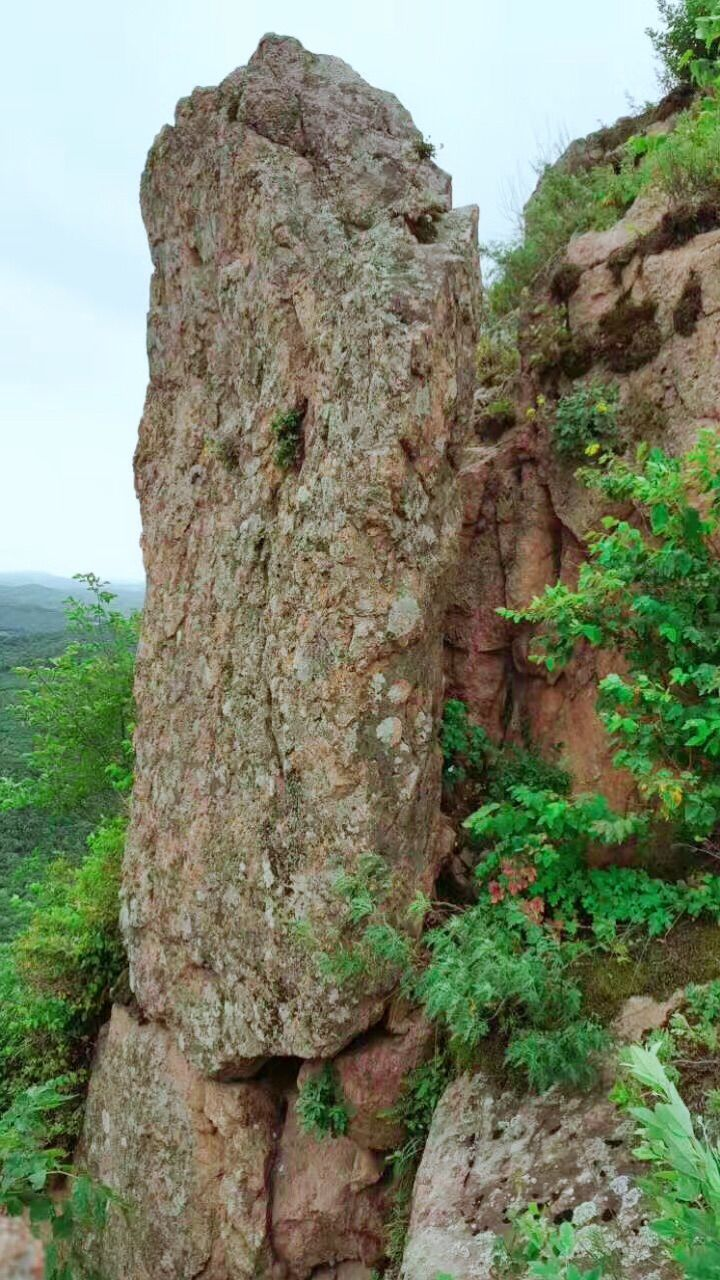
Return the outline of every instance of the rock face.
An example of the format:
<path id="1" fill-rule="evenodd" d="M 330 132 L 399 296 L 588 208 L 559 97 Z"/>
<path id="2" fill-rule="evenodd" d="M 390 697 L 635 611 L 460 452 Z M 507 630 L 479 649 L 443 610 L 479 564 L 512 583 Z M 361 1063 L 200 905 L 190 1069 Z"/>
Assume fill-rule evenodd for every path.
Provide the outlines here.
<path id="1" fill-rule="evenodd" d="M 175 126 L 163 129 L 150 152 L 142 186 L 142 206 L 154 263 L 148 341 L 151 375 L 136 460 L 148 586 L 138 670 L 138 777 L 124 881 L 124 923 L 134 992 L 145 1015 L 173 1026 L 188 1057 L 206 1074 L 237 1075 L 268 1055 L 328 1056 L 380 1016 L 388 979 L 356 998 L 328 989 L 296 937 L 297 921 L 308 918 L 321 945 L 341 909 L 332 878 L 367 852 L 379 853 L 397 875 L 403 902 L 435 878 L 440 761 L 433 733 L 442 701 L 442 628 L 448 586 L 459 555 L 461 515 L 456 469 L 471 429 L 478 270 L 475 210 L 451 211 L 450 179 L 433 164 L 408 114 L 391 95 L 371 88 L 340 60 L 308 54 L 295 40 L 268 36 L 249 63 L 215 89 L 197 90 L 178 106 Z"/>
<path id="2" fill-rule="evenodd" d="M 545 293 L 537 297 L 525 318 L 521 343 L 523 364 L 513 390 L 515 420 L 497 439 L 489 439 L 480 399 L 479 439 L 463 456 L 461 475 L 465 500 L 463 569 L 447 619 L 447 696 L 461 697 L 495 737 L 527 733 L 546 755 L 559 748 L 579 790 L 603 790 L 621 811 L 633 794 L 629 779 L 613 768 L 609 739 L 595 716 L 596 679 L 607 672 L 600 664 L 589 649 L 558 676 L 528 661 L 528 637 L 495 612 L 498 606 L 520 609 L 547 584 L 559 579 L 574 583 L 588 532 L 603 514 L 593 498 L 573 476 L 578 461 L 563 463 L 550 443 L 546 421 L 557 398 L 577 388 L 578 381 L 617 385 L 626 444 L 647 440 L 671 452 L 685 452 L 701 428 L 718 424 L 720 403 L 720 205 L 699 201 L 671 209 L 663 198 L 644 196 L 608 232 L 590 232 L 572 240 Z M 536 410 L 538 397 L 547 397 L 547 411 Z M 617 667 L 606 655 L 598 661 Z"/>
<path id="3" fill-rule="evenodd" d="M 0 1215 L 0 1280 L 42 1280 L 44 1273 L 43 1249 L 39 1241 L 34 1239 L 26 1222 L 20 1218 L 10 1218 Z"/>
<path id="4" fill-rule="evenodd" d="M 96 1179 L 110 1186 L 130 1208 L 130 1215 L 113 1205 L 105 1231 L 89 1245 L 89 1258 L 99 1274 L 110 1280 L 185 1280 L 201 1275 L 208 1280 L 249 1280 L 270 1271 L 269 1205 L 272 1164 L 281 1111 L 271 1092 L 256 1082 L 221 1084 L 206 1080 L 184 1060 L 169 1033 L 155 1024 L 142 1025 L 124 1009 L 116 1008 L 100 1045 L 88 1099 L 82 1159 Z"/>
<path id="5" fill-rule="evenodd" d="M 599 1230 L 609 1250 L 620 1252 L 625 1280 L 670 1280 L 675 1271 L 660 1260 L 656 1242 L 645 1222 L 636 1180 L 641 1167 L 631 1158 L 632 1130 L 603 1093 L 571 1098 L 550 1093 L 538 1098 L 498 1092 L 484 1076 L 462 1077 L 448 1088 L 436 1112 L 415 1185 L 408 1238 L 400 1280 L 434 1280 L 441 1273 L 468 1280 L 489 1280 L 495 1237 L 506 1231 L 510 1213 L 540 1200 L 554 1221 L 570 1220 L 596 1245 Z"/>

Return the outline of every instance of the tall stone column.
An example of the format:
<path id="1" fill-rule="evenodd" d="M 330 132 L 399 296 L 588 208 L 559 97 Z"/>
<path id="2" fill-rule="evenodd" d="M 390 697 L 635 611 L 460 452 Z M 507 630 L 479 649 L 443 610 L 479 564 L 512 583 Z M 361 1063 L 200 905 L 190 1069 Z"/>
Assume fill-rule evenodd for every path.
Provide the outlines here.
<path id="1" fill-rule="evenodd" d="M 321 948 L 336 936 L 344 908 L 333 881 L 370 852 L 386 861 L 399 913 L 436 875 L 440 772 L 436 731 L 442 700 L 442 619 L 461 534 L 458 458 L 470 435 L 479 275 L 475 209 L 452 211 L 449 177 L 437 167 L 409 115 L 392 95 L 372 88 L 339 59 L 311 54 L 293 39 L 267 36 L 250 61 L 216 88 L 193 91 L 154 142 L 142 181 L 142 207 L 154 263 L 148 331 L 150 378 L 136 459 L 148 587 L 138 668 L 137 780 L 124 878 L 123 920 L 134 994 L 144 1017 L 166 1025 L 196 1070 L 219 1079 L 249 1074 L 268 1056 L 330 1056 L 381 1016 L 394 975 L 385 972 L 356 992 L 328 984 L 296 928 L 304 920 Z"/>

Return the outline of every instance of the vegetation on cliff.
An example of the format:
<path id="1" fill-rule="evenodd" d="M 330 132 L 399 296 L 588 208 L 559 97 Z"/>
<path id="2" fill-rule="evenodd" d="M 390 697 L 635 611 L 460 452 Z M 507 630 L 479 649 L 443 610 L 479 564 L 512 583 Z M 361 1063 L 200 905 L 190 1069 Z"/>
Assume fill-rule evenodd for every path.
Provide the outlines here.
<path id="1" fill-rule="evenodd" d="M 77 1136 L 89 1063 L 97 1031 L 109 1008 L 110 992 L 125 963 L 118 925 L 118 897 L 126 818 L 126 800 L 132 781 L 132 679 L 139 618 L 125 616 L 112 608 L 114 598 L 97 578 L 89 577 L 90 601 L 69 601 L 68 620 L 71 642 L 50 660 L 20 670 L 23 685 L 11 709 L 29 736 L 24 773 L 0 781 L 0 805 L 5 813 L 66 819 L 73 834 L 83 824 L 91 828 L 83 857 L 72 844 L 69 857 L 59 852 L 38 865 L 35 880 L 11 900 L 12 936 L 0 945 L 0 1205 L 12 1214 L 28 1210 L 33 1223 L 50 1225 L 51 1243 L 46 1256 L 46 1277 L 67 1280 L 74 1274 L 73 1257 L 79 1233 L 102 1220 L 109 1196 L 86 1178 L 71 1176 L 69 1198 L 59 1200 L 51 1193 L 57 1177 L 70 1175 L 68 1146 Z"/>

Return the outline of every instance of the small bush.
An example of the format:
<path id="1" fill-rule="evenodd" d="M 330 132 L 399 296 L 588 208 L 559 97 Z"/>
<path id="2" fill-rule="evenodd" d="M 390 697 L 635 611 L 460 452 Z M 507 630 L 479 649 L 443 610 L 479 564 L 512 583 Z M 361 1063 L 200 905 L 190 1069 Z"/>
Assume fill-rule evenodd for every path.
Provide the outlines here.
<path id="1" fill-rule="evenodd" d="M 451 1050 L 461 1063 L 472 1062 L 478 1046 L 494 1027 L 509 1039 L 506 1062 L 524 1073 L 530 1083 L 545 1089 L 554 1083 L 587 1085 L 596 1076 L 590 1058 L 606 1041 L 600 1028 L 580 1017 L 582 998 L 580 988 L 570 977 L 570 967 L 580 953 L 580 947 L 560 940 L 553 932 L 534 922 L 518 904 L 508 899 L 498 905 L 485 895 L 478 904 L 431 932 L 426 939 L 430 954 L 429 964 L 417 979 L 416 990 L 430 1018 L 438 1020 L 447 1032 Z M 537 1034 L 532 1041 L 527 1038 L 529 1031 Z"/>
<path id="2" fill-rule="evenodd" d="M 332 1066 L 328 1062 L 319 1073 L 306 1079 L 300 1089 L 296 1103 L 296 1108 L 300 1124 L 304 1131 L 322 1139 L 340 1137 L 346 1133 L 349 1125 L 349 1113 Z"/>
<path id="3" fill-rule="evenodd" d="M 79 1089 L 83 1085 L 97 1029 L 108 1012 L 111 988 L 120 976 L 125 960 L 118 924 L 118 898 L 125 820 L 117 816 L 103 825 L 90 837 L 87 859 L 77 868 L 60 859 L 53 864 L 35 890 L 34 905 L 28 924 L 11 943 L 0 948 L 0 1113 L 22 1090 L 39 1084 L 51 1076 L 71 1078 Z M 61 1114 L 65 1133 L 76 1131 L 80 1114 L 78 1106 Z"/>
<path id="4" fill-rule="evenodd" d="M 554 446 L 561 457 L 568 459 L 580 459 L 586 454 L 589 447 L 601 445 L 609 448 L 617 442 L 617 418 L 619 393 L 616 386 L 592 382 L 561 398 L 558 404 L 551 430 Z"/>
<path id="5" fill-rule="evenodd" d="M 462 782 L 469 776 L 478 781 L 485 776 L 492 745 L 486 732 L 478 725 L 471 721 L 466 703 L 452 698 L 445 703 L 440 733 L 440 742 L 444 765 L 443 774 L 446 785 L 452 785 Z"/>
<path id="6" fill-rule="evenodd" d="M 275 463 L 286 470 L 294 466 L 298 458 L 300 448 L 302 427 L 304 415 L 302 411 L 294 409 L 277 415 L 271 423 L 271 430 L 276 438 Z"/>
<path id="7" fill-rule="evenodd" d="M 501 325 L 492 325 L 488 324 L 481 335 L 477 347 L 477 366 L 478 382 L 480 386 L 501 391 L 510 384 L 520 368 L 520 355 L 515 334 Z"/>

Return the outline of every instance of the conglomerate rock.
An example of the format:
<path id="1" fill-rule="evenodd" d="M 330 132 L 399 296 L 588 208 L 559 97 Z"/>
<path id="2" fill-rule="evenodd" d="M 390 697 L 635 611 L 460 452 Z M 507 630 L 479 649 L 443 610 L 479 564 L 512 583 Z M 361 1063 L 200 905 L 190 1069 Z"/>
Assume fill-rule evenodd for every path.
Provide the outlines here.
<path id="1" fill-rule="evenodd" d="M 597 1249 L 600 1235 L 609 1252 L 619 1254 L 624 1280 L 670 1280 L 676 1272 L 662 1260 L 657 1240 L 647 1226 L 637 1179 L 642 1167 L 631 1157 L 632 1125 L 607 1099 L 607 1090 L 574 1097 L 563 1096 L 553 1090 L 539 1098 L 500 1091 L 483 1075 L 461 1077 L 448 1087 L 436 1112 L 415 1184 L 407 1243 L 400 1280 L 435 1280 L 440 1273 L 468 1280 L 490 1280 L 495 1239 L 506 1232 L 512 1213 L 539 1202 L 553 1221 L 571 1220 L 578 1229 L 578 1241 Z"/>
<path id="2" fill-rule="evenodd" d="M 135 995 L 144 1014 L 174 1027 L 183 1050 L 203 1072 L 228 1076 L 254 1069 L 265 1055 L 330 1056 L 379 1017 L 391 980 L 377 977 L 359 996 L 328 987 L 296 935 L 298 921 L 308 920 L 320 948 L 332 940 L 342 904 L 333 883 L 338 867 L 351 868 L 363 853 L 378 853 L 395 875 L 398 910 L 435 878 L 441 761 L 434 734 L 442 702 L 442 628 L 447 590 L 458 559 L 461 509 L 456 473 L 458 451 L 470 438 L 478 272 L 475 210 L 451 211 L 450 179 L 436 167 L 411 119 L 393 96 L 370 87 L 339 59 L 312 55 L 295 40 L 267 36 L 246 68 L 180 102 L 174 127 L 163 128 L 150 153 L 142 185 L 142 206 L 154 263 L 148 341 L 151 375 L 136 460 L 148 588 L 138 666 L 137 779 L 124 881 L 123 921 Z"/>

